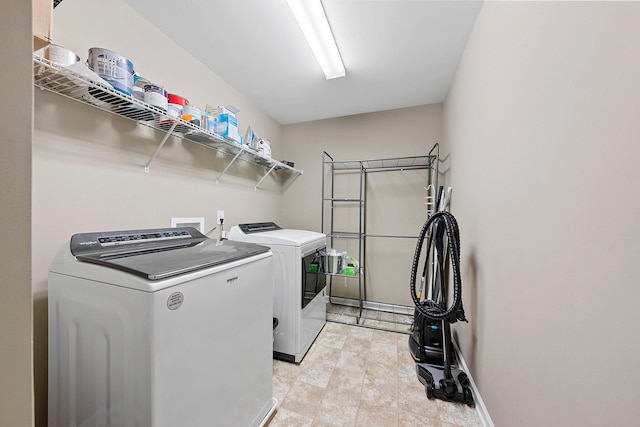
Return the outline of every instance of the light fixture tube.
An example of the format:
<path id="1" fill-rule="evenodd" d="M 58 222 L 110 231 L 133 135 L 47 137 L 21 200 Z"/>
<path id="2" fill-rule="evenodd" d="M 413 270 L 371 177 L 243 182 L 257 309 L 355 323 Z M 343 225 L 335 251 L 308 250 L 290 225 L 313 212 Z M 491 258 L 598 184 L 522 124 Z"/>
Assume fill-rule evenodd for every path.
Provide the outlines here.
<path id="1" fill-rule="evenodd" d="M 331 79 L 345 76 L 346 72 L 330 28 L 322 5 L 321 0 L 287 0 L 288 4 L 294 15 L 327 79 Z"/>

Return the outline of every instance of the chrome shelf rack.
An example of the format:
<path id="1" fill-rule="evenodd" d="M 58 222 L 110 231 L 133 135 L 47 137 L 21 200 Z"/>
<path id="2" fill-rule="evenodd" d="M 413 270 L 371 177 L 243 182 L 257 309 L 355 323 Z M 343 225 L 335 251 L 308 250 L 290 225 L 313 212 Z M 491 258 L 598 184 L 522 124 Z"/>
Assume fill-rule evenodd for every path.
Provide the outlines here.
<path id="1" fill-rule="evenodd" d="M 344 276 L 358 281 L 358 305 L 355 323 L 359 325 L 368 316 L 362 316 L 367 304 L 366 244 L 367 238 L 405 238 L 416 239 L 418 236 L 410 236 L 371 234 L 367 232 L 367 177 L 369 173 L 430 169 L 425 187 L 438 188 L 439 144 L 436 143 L 427 155 L 378 159 L 360 160 L 336 160 L 325 151 L 322 155 L 322 197 L 321 220 L 321 232 L 325 233 L 329 239 L 329 246 L 334 247 L 334 241 L 340 239 L 358 239 L 358 250 L 359 270 L 355 276 Z M 345 197 L 335 197 L 335 176 L 342 173 L 359 174 L 359 187 L 357 191 L 357 196 Z M 335 211 L 341 207 L 357 205 L 357 230 L 336 230 L 334 227 Z M 332 287 L 333 277 L 342 275 L 329 275 L 328 294 L 329 302 L 334 305 L 340 305 L 332 300 Z M 325 180 L 328 176 L 329 185 L 325 187 Z M 329 208 L 327 218 L 325 212 Z"/>

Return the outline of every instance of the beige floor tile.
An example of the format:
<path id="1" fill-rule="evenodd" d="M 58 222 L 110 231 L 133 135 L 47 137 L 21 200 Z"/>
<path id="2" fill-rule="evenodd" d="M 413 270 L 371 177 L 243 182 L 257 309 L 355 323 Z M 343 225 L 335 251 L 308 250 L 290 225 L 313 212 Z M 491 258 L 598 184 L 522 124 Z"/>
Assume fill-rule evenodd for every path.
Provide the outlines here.
<path id="1" fill-rule="evenodd" d="M 366 365 L 367 358 L 367 354 L 361 351 L 355 352 L 343 350 L 340 354 L 339 358 L 335 366 L 338 368 L 346 370 L 350 370 L 359 372 L 364 373 Z"/>
<path id="2" fill-rule="evenodd" d="M 315 417 L 316 411 L 320 403 L 325 390 L 324 388 L 299 381 L 295 381 L 286 396 L 281 405 L 281 408 L 286 409 L 311 418 Z"/>
<path id="3" fill-rule="evenodd" d="M 280 402 L 282 402 L 295 380 L 290 378 L 284 377 L 285 376 L 274 375 L 272 385 L 273 392 L 273 397 L 277 399 Z"/>
<path id="4" fill-rule="evenodd" d="M 394 330 L 401 333 L 405 334 L 409 334 L 411 331 L 411 324 L 399 323 L 395 323 L 394 326 Z"/>
<path id="5" fill-rule="evenodd" d="M 361 324 L 367 327 L 374 328 L 382 328 L 384 322 L 379 321 L 379 320 L 365 318 L 361 320 Z"/>
<path id="6" fill-rule="evenodd" d="M 405 337 L 399 339 L 398 346 L 398 363 L 406 363 L 415 364 L 413 357 L 409 348 L 408 339 L 408 335 L 403 336 Z"/>
<path id="7" fill-rule="evenodd" d="M 346 335 L 338 334 L 331 332 L 322 332 L 318 337 L 315 343 L 322 346 L 335 348 L 342 349 L 347 337 Z"/>
<path id="8" fill-rule="evenodd" d="M 301 372 L 301 368 L 299 364 L 292 363 L 278 360 L 274 359 L 273 364 L 273 376 L 281 376 L 287 378 L 296 379 L 300 372 Z"/>
<path id="9" fill-rule="evenodd" d="M 386 312 L 379 312 L 378 320 L 389 321 L 394 321 L 395 319 L 394 313 Z"/>
<path id="10" fill-rule="evenodd" d="M 369 375 L 376 377 L 388 377 L 397 378 L 397 360 L 394 358 L 388 358 L 384 356 L 374 352 L 370 352 L 367 359 L 367 364 L 365 368 L 365 372 Z"/>
<path id="11" fill-rule="evenodd" d="M 280 402 L 279 408 L 268 427 L 295 427 L 302 426 L 325 427 L 381 426 L 386 427 L 400 426 L 407 427 L 482 427 L 475 409 L 462 404 L 427 399 L 424 390 L 415 373 L 415 364 L 408 348 L 409 334 L 384 331 L 363 327 L 328 322 L 301 363 L 297 364 L 274 360 L 274 395 Z M 392 323 L 375 320 L 376 324 L 388 327 Z M 393 319 L 397 322 L 403 318 L 396 313 Z M 358 310 L 353 307 L 346 307 L 354 313 Z"/>
<path id="12" fill-rule="evenodd" d="M 358 327 L 351 327 L 351 332 L 350 330 L 349 336 L 350 338 L 354 338 L 371 341 L 373 334 L 374 330 L 373 329 Z"/>
<path id="13" fill-rule="evenodd" d="M 376 342 L 397 345 L 400 337 L 398 333 L 386 331 L 374 330 L 372 336 L 372 342 L 376 343 Z"/>
<path id="14" fill-rule="evenodd" d="M 346 404 L 350 404 L 357 405 L 361 398 L 362 389 L 364 380 L 364 372 L 359 372 L 351 370 L 344 370 L 339 368 L 335 368 L 325 390 L 325 397 L 328 395 L 334 396 L 338 398 Z"/>
<path id="15" fill-rule="evenodd" d="M 398 362 L 397 368 L 399 384 L 410 385 L 416 384 L 422 387 L 422 385 L 418 380 L 416 372 L 415 363 L 411 362 L 406 362 Z"/>
<path id="16" fill-rule="evenodd" d="M 434 419 L 410 413 L 404 413 L 399 409 L 399 420 L 398 427 L 445 427 L 445 424 L 442 424 L 438 419 Z M 454 425 L 449 427 L 455 427 Z"/>
<path id="17" fill-rule="evenodd" d="M 345 342 L 342 347 L 342 351 L 349 351 L 349 352 L 361 354 L 366 357 L 370 353 L 371 339 L 354 337 L 350 335 Z M 364 329 L 366 328 L 354 327 L 352 328 L 357 329 Z"/>
<path id="18" fill-rule="evenodd" d="M 314 361 L 313 359 L 312 354 L 314 354 L 318 350 L 320 346 L 314 344 L 304 356 L 301 362 L 298 363 L 301 369 L 308 365 L 317 364 L 317 361 Z"/>
<path id="19" fill-rule="evenodd" d="M 423 386 L 416 380 L 417 386 L 412 384 L 400 386 L 398 394 L 398 408 L 399 414 L 406 416 L 407 420 L 417 417 L 419 418 L 432 420 L 434 424 L 440 422 L 439 409 L 436 401 L 427 399 Z"/>
<path id="20" fill-rule="evenodd" d="M 389 405 L 382 405 L 376 402 L 361 402 L 358 408 L 358 412 L 356 422 L 356 427 L 394 427 L 398 425 L 398 410 L 397 405 L 393 404 Z"/>
<path id="21" fill-rule="evenodd" d="M 341 350 L 337 348 L 331 347 L 327 347 L 319 344 L 315 345 L 313 351 L 308 353 L 303 360 L 305 364 L 320 364 L 330 366 L 335 366 L 339 359 L 341 354 Z"/>
<path id="22" fill-rule="evenodd" d="M 357 316 L 355 315 L 344 314 L 340 314 L 337 321 L 338 322 L 342 324 L 351 325 L 356 325 L 357 323 Z"/>
<path id="23" fill-rule="evenodd" d="M 328 322 L 325 326 L 323 330 L 324 333 L 324 331 L 342 335 L 349 335 L 350 332 L 352 328 L 348 325 L 343 324 L 339 323 L 334 323 Z"/>
<path id="24" fill-rule="evenodd" d="M 325 393 L 320 405 L 315 419 L 334 426 L 349 427 L 355 425 L 358 409 L 358 401 L 352 401 L 336 394 L 329 393 Z"/>
<path id="25" fill-rule="evenodd" d="M 398 385 L 399 392 L 398 397 L 400 400 L 401 398 L 419 403 L 419 402 L 423 402 L 419 406 L 425 406 L 427 405 L 434 406 L 436 401 L 427 399 L 425 389 L 423 385 L 416 379 L 415 380 L 407 383 L 399 380 Z M 438 408 L 435 406 L 434 411 Z"/>
<path id="26" fill-rule="evenodd" d="M 362 317 L 367 319 L 376 320 L 380 320 L 380 318 L 381 312 L 376 310 L 366 309 L 365 308 L 362 312 Z"/>
<path id="27" fill-rule="evenodd" d="M 397 398 L 398 390 L 397 379 L 391 376 L 385 377 L 378 375 L 373 375 L 365 374 L 362 390 L 361 401 L 376 403 L 383 406 L 394 405 L 397 407 Z"/>
<path id="28" fill-rule="evenodd" d="M 339 426 L 333 423 L 324 421 L 319 419 L 314 419 L 312 424 L 311 427 L 339 427 Z"/>
<path id="29" fill-rule="evenodd" d="M 341 322 L 342 314 L 330 313 L 329 311 L 326 315 L 326 318 L 327 322 Z"/>
<path id="30" fill-rule="evenodd" d="M 398 357 L 398 348 L 397 343 L 390 343 L 386 342 L 372 341 L 368 358 L 371 360 L 380 358 L 397 363 Z"/>
<path id="31" fill-rule="evenodd" d="M 352 315 L 356 315 L 360 312 L 358 307 L 347 306 L 337 305 L 329 303 L 327 305 L 327 312 L 330 313 L 348 314 Z"/>
<path id="32" fill-rule="evenodd" d="M 318 363 L 316 364 L 308 364 L 303 367 L 300 373 L 297 378 L 297 381 L 301 381 L 310 384 L 320 387 L 325 388 L 328 383 L 330 378 L 333 371 L 333 367 L 328 365 Z"/>
<path id="33" fill-rule="evenodd" d="M 435 400 L 437 404 L 441 422 L 444 422 L 456 425 L 462 427 L 483 427 L 475 408 L 472 408 L 465 404 L 461 403 L 446 402 L 439 400 Z"/>
<path id="34" fill-rule="evenodd" d="M 269 427 L 293 427 L 291 426 L 301 427 L 312 426 L 313 419 L 297 413 L 281 408 L 280 407 L 267 425 Z"/>
<path id="35" fill-rule="evenodd" d="M 360 311 L 358 307 L 356 307 L 346 306 L 342 308 L 342 313 L 346 314 L 357 315 L 361 312 Z"/>

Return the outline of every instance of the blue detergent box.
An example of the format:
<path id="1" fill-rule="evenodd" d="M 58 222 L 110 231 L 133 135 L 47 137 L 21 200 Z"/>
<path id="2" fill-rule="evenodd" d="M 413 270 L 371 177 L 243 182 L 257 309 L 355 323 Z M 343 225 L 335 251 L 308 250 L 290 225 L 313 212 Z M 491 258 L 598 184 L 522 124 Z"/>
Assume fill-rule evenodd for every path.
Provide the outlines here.
<path id="1" fill-rule="evenodd" d="M 227 106 L 225 107 L 218 107 L 218 110 L 215 125 L 215 133 L 225 138 L 231 139 L 240 143 L 241 139 L 238 130 L 238 121 L 235 114 L 238 110 L 231 106 Z"/>
<path id="2" fill-rule="evenodd" d="M 232 115 L 228 114 L 220 114 L 217 118 L 215 125 L 215 133 L 223 137 L 231 139 L 238 141 L 240 140 L 238 130 L 238 122 L 236 117 Z"/>

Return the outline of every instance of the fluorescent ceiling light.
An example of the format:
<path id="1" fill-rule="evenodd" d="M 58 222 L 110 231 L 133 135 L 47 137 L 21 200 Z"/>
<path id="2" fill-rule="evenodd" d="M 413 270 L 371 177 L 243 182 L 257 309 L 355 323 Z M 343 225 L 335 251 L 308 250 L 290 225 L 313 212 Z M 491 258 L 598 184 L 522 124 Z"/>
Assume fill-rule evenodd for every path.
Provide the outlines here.
<path id="1" fill-rule="evenodd" d="M 327 79 L 331 79 L 345 76 L 346 72 L 339 53 L 320 0 L 287 0 L 288 4 L 294 15 L 322 69 Z"/>

